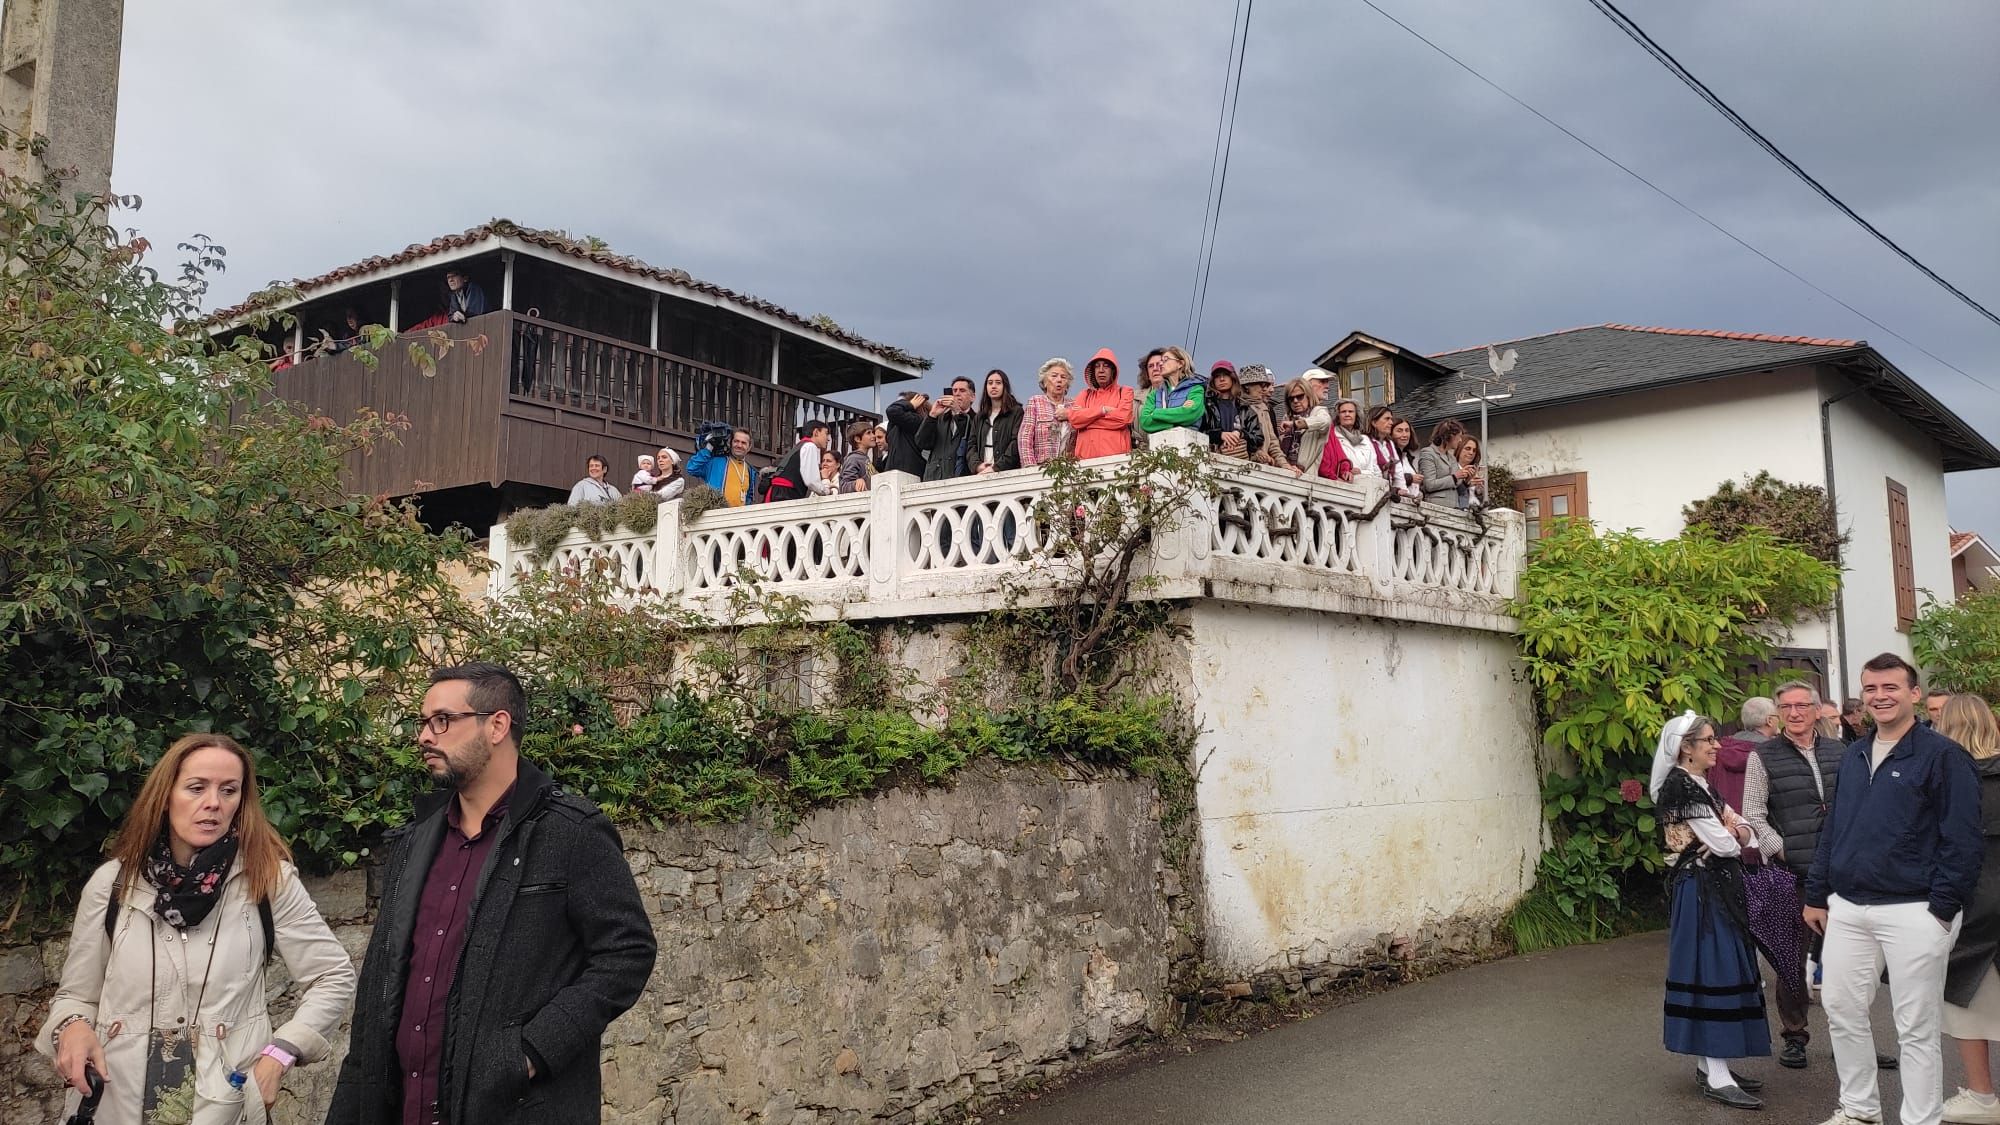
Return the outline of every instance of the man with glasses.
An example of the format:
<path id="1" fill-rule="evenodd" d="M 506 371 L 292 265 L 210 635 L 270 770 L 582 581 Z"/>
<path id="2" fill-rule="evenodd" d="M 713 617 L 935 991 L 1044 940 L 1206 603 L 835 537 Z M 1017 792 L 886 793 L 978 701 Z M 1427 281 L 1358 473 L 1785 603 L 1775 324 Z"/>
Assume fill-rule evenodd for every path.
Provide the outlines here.
<path id="1" fill-rule="evenodd" d="M 656 943 L 615 828 L 594 805 L 564 789 L 518 752 L 527 701 L 517 677 L 496 663 L 473 663 L 435 670 L 414 727 L 425 766 L 443 789 L 420 801 L 409 826 L 392 833 L 379 916 L 365 956 L 349 1046 L 327 1118 L 328 1125 L 469 1125 L 493 1121 L 597 1120 L 601 1113 L 600 1043 L 605 1027 L 637 1001 L 655 963 Z"/>
<path id="2" fill-rule="evenodd" d="M 1774 693 L 1781 734 L 1762 743 L 1745 764 L 1742 812 L 1757 835 L 1759 849 L 1768 864 L 1782 864 L 1792 877 L 1792 910 L 1771 912 L 1772 933 L 1764 935 L 1773 964 L 1776 1001 L 1784 1043 L 1778 1062 L 1794 1070 L 1807 1066 L 1809 992 L 1804 968 L 1814 939 L 1798 909 L 1798 887 L 1811 867 L 1826 817 L 1835 797 L 1843 744 L 1819 732 L 1819 693 L 1810 683 L 1796 680 L 1781 684 Z"/>

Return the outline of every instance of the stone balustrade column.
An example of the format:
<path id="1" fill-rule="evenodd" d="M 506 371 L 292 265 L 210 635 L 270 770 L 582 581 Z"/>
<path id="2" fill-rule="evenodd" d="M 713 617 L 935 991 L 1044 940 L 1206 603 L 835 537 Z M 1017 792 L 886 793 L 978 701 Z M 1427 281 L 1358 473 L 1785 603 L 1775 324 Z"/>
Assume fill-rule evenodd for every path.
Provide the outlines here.
<path id="1" fill-rule="evenodd" d="M 651 564 L 648 584 L 656 590 L 658 598 L 671 604 L 679 602 L 683 594 L 686 550 L 682 533 L 682 499 L 676 499 L 660 504 L 651 549 Z"/>
<path id="2" fill-rule="evenodd" d="M 1491 534 L 1500 540 L 1499 554 L 1493 592 L 1498 596 L 1512 599 L 1518 596 L 1520 573 L 1525 564 L 1526 541 L 1525 534 L 1525 518 L 1521 513 L 1508 509 L 1490 509 L 1484 514 Z"/>
<path id="3" fill-rule="evenodd" d="M 1192 504 L 1172 528 L 1154 530 L 1151 546 L 1151 574 L 1165 582 L 1203 577 L 1210 551 L 1213 498 L 1204 498 Z M 1176 428 L 1149 436 L 1150 449 L 1156 450 L 1171 449 L 1207 453 L 1207 436 L 1194 429 Z"/>
<path id="4" fill-rule="evenodd" d="M 1370 581 L 1376 597 L 1386 599 L 1394 598 L 1397 584 L 1395 574 L 1395 530 L 1393 522 L 1396 505 L 1394 501 L 1383 502 L 1382 492 L 1389 486 L 1380 478 L 1363 478 L 1363 485 L 1372 485 L 1377 490 L 1367 493 L 1362 510 L 1374 509 L 1373 517 L 1355 520 L 1357 558 L 1362 574 Z"/>
<path id="5" fill-rule="evenodd" d="M 868 598 L 872 601 L 894 601 L 900 599 L 903 573 L 911 564 L 902 545 L 903 502 L 905 488 L 919 484 L 918 478 L 899 470 L 876 473 L 869 483 L 870 510 L 867 529 L 869 554 L 868 577 Z"/>
<path id="6" fill-rule="evenodd" d="M 489 535 L 487 554 L 491 564 L 487 585 L 488 596 L 494 599 L 506 593 L 512 581 L 509 556 L 510 547 L 505 523 L 492 525 Z"/>

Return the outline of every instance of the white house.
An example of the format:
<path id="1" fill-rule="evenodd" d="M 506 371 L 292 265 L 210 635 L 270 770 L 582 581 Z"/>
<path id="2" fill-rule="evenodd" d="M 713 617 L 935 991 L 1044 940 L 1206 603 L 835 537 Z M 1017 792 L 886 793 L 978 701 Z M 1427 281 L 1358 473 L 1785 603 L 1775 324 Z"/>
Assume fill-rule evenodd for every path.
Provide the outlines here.
<path id="1" fill-rule="evenodd" d="M 1978 533 L 1955 531 L 1951 532 L 1950 551 L 1955 596 L 1961 597 L 1974 592 L 1985 593 L 2000 589 L 2000 557 Z"/>
<path id="2" fill-rule="evenodd" d="M 1907 631 L 1927 590 L 1942 600 L 1955 597 L 1951 533 L 1946 516 L 1945 473 L 2000 467 L 2000 450 L 1863 341 L 1605 324 L 1509 341 L 1518 363 L 1489 403 L 1490 459 L 1516 474 L 1516 497 L 1533 539 L 1547 518 L 1570 515 L 1664 539 L 1683 531 L 1682 508 L 1727 482 L 1765 471 L 1784 481 L 1825 487 L 1848 535 L 1841 596 L 1824 621 L 1801 623 L 1786 640 L 1775 665 L 1813 673 L 1840 694 L 1854 694 L 1859 663 L 1884 650 L 1910 655 Z M 1456 417 L 1477 433 L 1479 384 L 1464 376 L 1488 371 L 1486 346 L 1421 357 L 1356 333 L 1324 353 L 1319 361 L 1367 394 L 1376 380 L 1358 373 L 1386 365 L 1382 396 L 1425 425 Z"/>

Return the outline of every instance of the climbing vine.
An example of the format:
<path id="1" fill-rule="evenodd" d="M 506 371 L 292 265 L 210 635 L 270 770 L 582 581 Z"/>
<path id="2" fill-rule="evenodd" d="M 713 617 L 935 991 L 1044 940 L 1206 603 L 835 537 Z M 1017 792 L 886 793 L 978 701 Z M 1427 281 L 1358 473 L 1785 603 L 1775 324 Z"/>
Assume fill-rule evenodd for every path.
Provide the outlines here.
<path id="1" fill-rule="evenodd" d="M 1733 711 L 1745 667 L 1770 654 L 1766 626 L 1828 605 L 1837 587 L 1837 569 L 1755 527 L 1725 541 L 1698 529 L 1663 543 L 1628 533 L 1598 533 L 1585 523 L 1571 521 L 1543 539 L 1523 574 L 1516 606 L 1522 655 L 1554 766 L 1543 783 L 1543 810 L 1555 841 L 1540 863 L 1536 888 L 1517 916 L 1516 937 L 1528 946 L 1605 937 L 1661 867 L 1661 847 L 1645 786 L 1657 733 L 1671 716 L 1687 709 L 1713 716 Z"/>

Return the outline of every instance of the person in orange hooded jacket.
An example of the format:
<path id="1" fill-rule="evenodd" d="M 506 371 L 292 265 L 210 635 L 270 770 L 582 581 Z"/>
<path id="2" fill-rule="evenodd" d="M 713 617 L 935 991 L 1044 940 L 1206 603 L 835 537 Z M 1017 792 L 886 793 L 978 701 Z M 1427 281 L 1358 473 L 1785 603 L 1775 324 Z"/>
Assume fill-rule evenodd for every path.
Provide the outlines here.
<path id="1" fill-rule="evenodd" d="M 1084 389 L 1069 407 L 1068 422 L 1075 435 L 1074 454 L 1080 460 L 1129 453 L 1132 447 L 1132 425 L 1135 414 L 1133 389 L 1118 382 L 1117 358 L 1111 348 L 1102 348 L 1085 364 Z"/>

